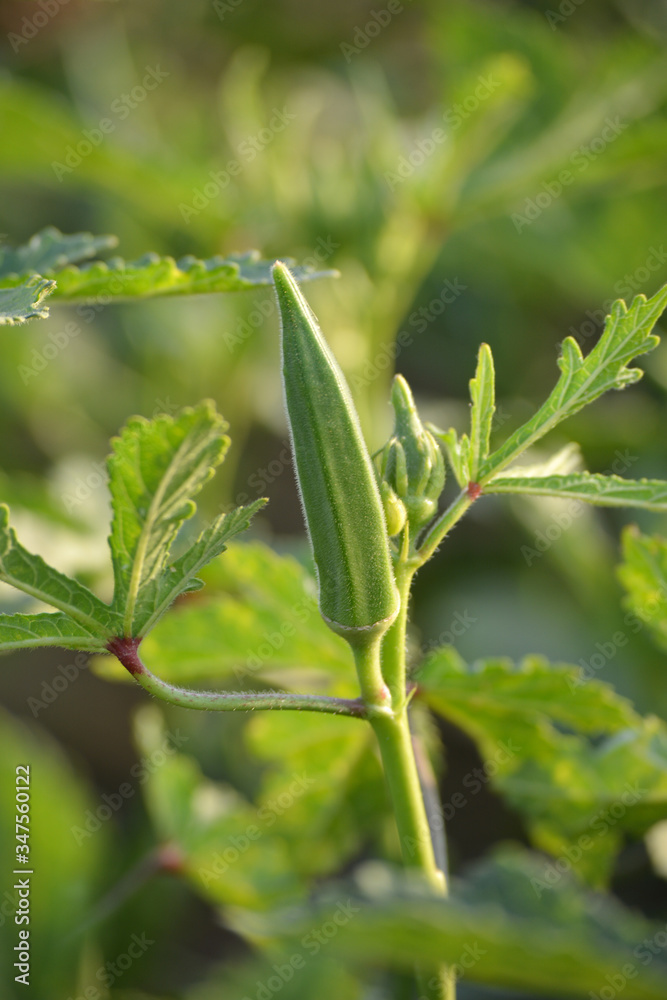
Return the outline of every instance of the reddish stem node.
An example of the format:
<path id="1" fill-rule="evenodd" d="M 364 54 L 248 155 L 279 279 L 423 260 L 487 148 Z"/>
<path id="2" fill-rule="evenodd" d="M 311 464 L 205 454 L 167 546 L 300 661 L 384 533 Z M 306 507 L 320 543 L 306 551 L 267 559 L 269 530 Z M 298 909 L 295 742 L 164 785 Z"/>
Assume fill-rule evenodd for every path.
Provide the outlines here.
<path id="1" fill-rule="evenodd" d="M 115 637 L 109 641 L 106 648 L 111 653 L 116 656 L 120 663 L 134 676 L 144 673 L 144 667 L 138 654 L 138 649 L 141 639 L 129 637 Z"/>
<path id="2" fill-rule="evenodd" d="M 470 481 L 467 487 L 467 491 L 469 498 L 473 501 L 477 499 L 482 493 L 482 487 L 476 482 Z"/>

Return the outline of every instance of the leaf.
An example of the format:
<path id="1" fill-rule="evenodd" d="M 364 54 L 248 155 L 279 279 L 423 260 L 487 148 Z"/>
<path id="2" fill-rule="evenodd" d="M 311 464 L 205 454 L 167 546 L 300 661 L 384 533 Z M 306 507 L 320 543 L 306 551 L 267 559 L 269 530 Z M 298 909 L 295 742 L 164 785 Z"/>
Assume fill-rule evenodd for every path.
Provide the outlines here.
<path id="1" fill-rule="evenodd" d="M 0 615 L 0 652 L 26 648 L 34 648 L 52 646 L 89 651 L 102 651 L 105 647 L 105 639 L 95 637 L 85 628 L 73 620 L 69 615 L 56 613 L 29 615 L 18 614 L 10 615 Z"/>
<path id="2" fill-rule="evenodd" d="M 452 650 L 440 650 L 428 659 L 419 680 L 419 692 L 434 711 L 458 725 L 477 741 L 484 764 L 463 783 L 462 793 L 467 800 L 489 782 L 525 815 L 534 842 L 598 885 L 605 881 L 623 830 L 639 835 L 663 815 L 667 802 L 667 727 L 658 719 L 640 717 L 610 686 L 589 677 L 582 667 L 551 665 L 539 657 L 529 657 L 516 667 L 507 660 L 482 661 L 469 669 Z M 618 641 L 628 641 L 618 633 Z"/>
<path id="3" fill-rule="evenodd" d="M 84 232 L 65 235 L 54 227 L 47 227 L 33 236 L 28 243 L 16 248 L 6 245 L 0 246 L 0 287 L 3 287 L 3 280 L 9 276 L 24 276 L 30 274 L 44 274 L 48 272 L 58 272 L 68 265 L 97 256 L 101 251 L 113 248 L 117 243 L 117 238 L 113 236 L 97 236 Z"/>
<path id="4" fill-rule="evenodd" d="M 539 476 L 519 475 L 495 478 L 484 486 L 484 494 L 499 493 L 523 494 L 579 500 L 599 506 L 631 506 L 656 511 L 667 511 L 667 482 L 659 480 L 630 480 L 614 475 L 607 476 L 585 472 L 579 472 L 567 475 Z"/>
<path id="5" fill-rule="evenodd" d="M 584 359 L 576 341 L 569 337 L 562 343 L 562 352 L 558 362 L 561 372 L 558 382 L 549 397 L 532 418 L 514 432 L 507 441 L 481 464 L 478 480 L 485 483 L 559 423 L 572 415 L 610 389 L 621 389 L 639 380 L 642 374 L 640 369 L 626 367 L 634 358 L 655 348 L 660 341 L 651 331 L 667 304 L 667 284 L 648 301 L 644 295 L 637 295 L 628 309 L 622 299 L 613 303 L 599 342 Z"/>
<path id="6" fill-rule="evenodd" d="M 354 725 L 355 720 L 331 716 L 302 715 L 297 727 L 287 713 L 266 712 L 254 714 L 247 726 L 247 746 L 266 766 L 256 802 L 268 810 L 272 803 L 289 802 L 291 806 L 280 815 L 279 832 L 288 847 L 290 868 L 306 879 L 334 874 L 365 850 L 386 851 L 387 828 L 394 834 L 395 828 L 373 734 L 367 726 Z M 400 858 L 400 848 L 396 842 L 395 858 Z"/>
<path id="7" fill-rule="evenodd" d="M 272 261 L 262 260 L 257 250 L 241 254 L 232 254 L 225 258 L 218 255 L 202 261 L 190 255 L 177 259 L 148 252 L 134 261 L 127 262 L 118 256 L 106 262 L 97 261 L 78 266 L 70 265 L 58 270 L 46 270 L 44 274 L 58 278 L 53 299 L 70 301 L 105 300 L 123 301 L 156 296 L 200 294 L 243 291 L 272 284 L 271 273 Z M 335 271 L 316 271 L 309 267 L 293 267 L 299 281 L 338 275 Z M 22 280 L 27 272 L 22 274 L 0 277 L 0 287 L 10 287 Z"/>
<path id="8" fill-rule="evenodd" d="M 266 504 L 266 499 L 262 498 L 253 503 L 237 508 L 228 514 L 222 514 L 204 531 L 190 549 L 168 567 L 163 576 L 156 580 L 154 586 L 145 587 L 140 598 L 144 616 L 150 612 L 150 616 L 145 620 L 139 618 L 135 619 L 135 627 L 142 633 L 146 633 L 152 629 L 165 611 L 181 593 L 199 590 L 204 583 L 196 578 L 199 571 L 213 559 L 226 551 L 227 543 L 238 534 L 247 529 L 254 514 Z"/>
<path id="9" fill-rule="evenodd" d="M 479 349 L 478 362 L 475 376 L 470 382 L 470 393 L 472 405 L 471 414 L 470 449 L 470 480 L 476 482 L 480 466 L 486 459 L 489 453 L 492 424 L 495 411 L 495 377 L 492 353 L 487 344 L 482 344 Z"/>
<path id="10" fill-rule="evenodd" d="M 182 855 L 184 873 L 199 893 L 210 900 L 255 909 L 262 909 L 301 895 L 298 876 L 291 869 L 284 839 L 278 830 L 280 813 L 275 810 L 265 812 L 244 798 L 230 786 L 204 778 L 197 760 L 187 754 L 188 736 L 179 729 L 166 732 L 161 712 L 153 705 L 140 710 L 136 718 L 135 737 L 142 759 L 150 761 L 158 755 L 167 757 L 161 766 L 147 768 L 142 783 L 148 811 L 160 842 L 172 845 Z"/>
<path id="11" fill-rule="evenodd" d="M 31 553 L 21 546 L 16 537 L 15 531 L 9 526 L 9 511 L 6 505 L 0 505 L 0 580 L 44 603 L 56 608 L 77 623 L 93 640 L 88 648 L 96 649 L 117 632 L 119 620 L 117 615 L 85 586 L 61 573 L 44 562 L 40 556 Z M 53 627 L 66 629 L 59 617 Z M 76 630 L 73 637 L 80 639 L 83 633 Z M 74 648 L 83 648 L 78 641 Z"/>
<path id="12" fill-rule="evenodd" d="M 188 685 L 194 682 L 230 681 L 243 689 L 254 687 L 257 682 L 298 690 L 308 687 L 316 692 L 346 696 L 357 693 L 355 666 L 346 643 L 327 628 L 318 611 L 316 583 L 310 574 L 292 557 L 278 554 L 260 542 L 230 545 L 223 558 L 216 559 L 201 573 L 207 589 L 196 599 L 178 604 L 142 642 L 142 655 L 148 665 L 154 664 L 161 677 L 172 683 Z M 119 680 L 130 680 L 127 671 L 119 669 L 111 657 L 96 662 L 96 669 L 104 676 Z"/>
<path id="13" fill-rule="evenodd" d="M 34 318 L 46 318 L 50 311 L 42 305 L 44 299 L 55 290 L 56 282 L 40 278 L 27 278 L 13 288 L 0 290 L 0 325 L 17 325 Z"/>
<path id="14" fill-rule="evenodd" d="M 628 526 L 624 531 L 622 537 L 623 562 L 618 569 L 618 576 L 627 593 L 624 603 L 639 619 L 639 623 L 648 625 L 662 648 L 667 648 L 667 540 L 659 536 L 647 536 L 642 534 L 633 526 Z"/>
<path id="15" fill-rule="evenodd" d="M 123 619 L 123 635 L 138 636 L 155 614 L 169 588 L 160 584 L 171 546 L 181 525 L 195 513 L 193 498 L 210 478 L 223 459 L 229 445 L 226 422 L 217 414 L 211 402 L 205 402 L 194 408 L 185 408 L 175 417 L 161 415 L 151 421 L 138 417 L 132 418 L 114 441 L 108 463 L 113 511 L 110 544 L 114 568 L 115 588 L 113 607 Z M 186 573 L 182 564 L 179 572 Z"/>
<path id="16" fill-rule="evenodd" d="M 464 489 L 471 480 L 470 465 L 471 456 L 470 451 L 470 438 L 464 433 L 459 440 L 456 430 L 451 428 L 446 432 L 429 423 L 426 427 L 442 444 L 455 477 L 459 486 Z"/>
<path id="17" fill-rule="evenodd" d="M 630 981 L 632 1000 L 663 1000 L 667 990 L 667 964 L 659 950 L 645 947 L 664 929 L 621 907 L 615 900 L 583 892 L 570 878 L 559 876 L 551 887 L 543 890 L 544 860 L 522 851 L 505 849 L 493 860 L 480 863 L 465 883 L 455 883 L 451 897 L 442 900 L 399 873 L 375 863 L 359 870 L 356 885 L 338 885 L 320 893 L 312 903 L 273 913 L 237 919 L 238 929 L 266 942 L 281 942 L 286 954 L 307 954 L 307 946 L 326 926 L 337 928 L 327 941 L 327 957 L 369 968 L 386 966 L 409 970 L 416 962 L 433 971 L 443 962 L 456 968 L 457 977 L 494 986 L 528 991 L 527 995 L 598 997 L 614 982 L 619 993 Z"/>

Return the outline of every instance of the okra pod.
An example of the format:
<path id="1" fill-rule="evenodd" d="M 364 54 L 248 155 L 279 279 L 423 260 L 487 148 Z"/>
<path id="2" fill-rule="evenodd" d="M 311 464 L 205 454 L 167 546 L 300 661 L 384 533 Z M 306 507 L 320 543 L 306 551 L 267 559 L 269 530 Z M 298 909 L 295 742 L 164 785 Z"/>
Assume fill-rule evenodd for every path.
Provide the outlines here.
<path id="1" fill-rule="evenodd" d="M 299 489 L 317 571 L 320 612 L 329 626 L 355 645 L 386 630 L 398 613 L 399 599 L 395 583 L 383 507 L 372 463 L 347 383 L 320 330 L 315 317 L 285 264 L 275 263 L 273 275 L 282 322 L 282 367 L 284 391 Z"/>

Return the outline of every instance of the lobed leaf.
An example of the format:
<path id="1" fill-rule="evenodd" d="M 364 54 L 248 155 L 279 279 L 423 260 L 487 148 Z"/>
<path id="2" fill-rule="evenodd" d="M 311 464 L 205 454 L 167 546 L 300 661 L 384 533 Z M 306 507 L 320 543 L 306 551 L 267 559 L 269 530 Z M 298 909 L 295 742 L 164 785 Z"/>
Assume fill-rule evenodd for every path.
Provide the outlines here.
<path id="1" fill-rule="evenodd" d="M 196 577 L 203 567 L 226 550 L 228 541 L 247 529 L 254 514 L 266 504 L 266 499 L 262 498 L 249 505 L 237 508 L 228 514 L 222 514 L 207 528 L 203 531 L 191 548 L 166 568 L 165 573 L 143 589 L 138 598 L 134 625 L 137 632 L 144 634 L 151 630 L 165 611 L 180 594 L 199 590 L 204 583 Z"/>
<path id="2" fill-rule="evenodd" d="M 307 687 L 322 693 L 351 696 L 357 692 L 354 667 L 347 645 L 325 625 L 318 611 L 316 583 L 310 574 L 292 557 L 279 554 L 260 542 L 230 545 L 223 558 L 214 560 L 201 574 L 207 588 L 196 600 L 186 601 L 176 606 L 143 641 L 142 652 L 146 662 L 154 665 L 165 680 L 180 685 L 203 682 L 233 682 L 243 689 L 255 686 L 257 682 L 298 690 Z M 101 675 L 121 680 L 129 679 L 126 671 L 117 669 L 113 660 L 106 658 L 96 666 Z"/>
<path id="3" fill-rule="evenodd" d="M 630 480 L 614 475 L 609 476 L 584 472 L 578 472 L 565 475 L 539 476 L 518 475 L 494 478 L 484 486 L 484 493 L 506 493 L 553 497 L 578 500 L 600 506 L 630 506 L 659 512 L 667 510 L 667 482 L 659 480 Z"/>
<path id="4" fill-rule="evenodd" d="M 583 667 L 549 664 L 541 658 L 529 657 L 517 666 L 503 660 L 484 661 L 469 669 L 453 650 L 439 650 L 428 659 L 419 678 L 421 695 L 434 711 L 458 725 L 478 743 L 484 765 L 464 783 L 463 794 L 468 798 L 489 782 L 526 817 L 534 843 L 556 856 L 575 857 L 571 866 L 595 883 L 605 882 L 623 831 L 639 835 L 664 815 L 667 804 L 667 727 L 657 718 L 642 719 L 609 685 L 587 677 Z M 575 844 L 575 855 L 567 854 Z"/>
<path id="5" fill-rule="evenodd" d="M 0 287 L 4 287 L 4 281 L 12 276 L 20 278 L 32 274 L 42 274 L 60 271 L 67 266 L 97 256 L 101 251 L 113 248 L 117 243 L 117 238 L 109 235 L 97 236 L 84 232 L 66 235 L 54 227 L 47 227 L 36 234 L 24 245 L 15 248 L 5 244 L 0 247 Z"/>
<path id="6" fill-rule="evenodd" d="M 427 428 L 441 443 L 458 484 L 461 488 L 465 488 L 471 480 L 470 464 L 471 452 L 470 439 L 466 433 L 459 438 L 455 429 L 451 428 L 445 432 L 432 424 L 426 424 Z"/>
<path id="7" fill-rule="evenodd" d="M 624 531 L 622 537 L 623 561 L 618 569 L 618 576 L 626 591 L 625 605 L 634 612 L 640 622 L 648 625 L 662 648 L 667 648 L 667 540 L 659 536 L 647 536 L 642 534 L 633 526 L 628 526 Z"/>
<path id="8" fill-rule="evenodd" d="M 628 309 L 622 299 L 614 302 L 599 341 L 584 359 L 576 340 L 568 338 L 563 342 L 561 355 L 558 362 L 561 372 L 558 382 L 549 397 L 532 418 L 515 431 L 501 447 L 488 457 L 479 470 L 479 480 L 485 483 L 559 423 L 572 415 L 610 389 L 621 389 L 641 379 L 642 370 L 626 367 L 634 358 L 655 348 L 660 339 L 651 332 L 667 304 L 667 284 L 648 301 L 644 295 L 637 295 Z"/>
<path id="9" fill-rule="evenodd" d="M 114 569 L 115 587 L 113 607 L 122 618 L 124 636 L 138 636 L 164 603 L 170 585 L 161 583 L 171 546 L 180 527 L 195 511 L 194 497 L 211 477 L 227 451 L 230 439 L 224 434 L 228 424 L 216 413 L 212 402 L 205 402 L 194 408 L 185 408 L 175 417 L 161 415 L 151 421 L 138 417 L 132 418 L 112 444 L 113 450 L 108 462 L 113 511 L 110 544 Z M 185 563 L 173 571 L 182 583 L 187 578 Z"/>
<path id="10" fill-rule="evenodd" d="M 18 542 L 15 532 L 9 525 L 9 511 L 6 505 L 0 505 L 0 580 L 38 600 L 59 610 L 89 634 L 93 642 L 91 648 L 98 648 L 100 642 L 118 633 L 119 619 L 112 609 L 93 594 L 88 588 L 51 567 L 39 556 L 29 552 Z M 76 633 L 74 638 L 80 638 L 80 634 Z M 59 618 L 54 627 L 58 627 Z"/>
<path id="11" fill-rule="evenodd" d="M 105 639 L 96 637 L 87 629 L 72 619 L 69 615 L 60 613 L 47 613 L 30 615 L 17 614 L 11 615 L 0 615 L 0 653 L 20 649 L 53 646 L 90 651 L 102 651 L 105 647 Z"/>
<path id="12" fill-rule="evenodd" d="M 242 254 L 232 254 L 227 257 L 215 256 L 203 261 L 190 255 L 177 259 L 148 252 L 134 261 L 126 261 L 120 257 L 112 258 L 108 262 L 96 261 L 79 266 L 69 265 L 61 269 L 44 269 L 45 276 L 57 278 L 54 299 L 70 301 L 106 300 L 123 301 L 150 297 L 244 291 L 271 284 L 271 269 L 273 261 L 262 260 L 258 252 L 252 251 Z M 316 271 L 309 267 L 294 266 L 294 272 L 300 281 L 337 275 L 335 271 Z M 27 270 L 18 275 L 0 276 L 0 287 L 10 287 L 24 280 L 31 272 Z"/>
<path id="13" fill-rule="evenodd" d="M 415 962 L 434 972 L 442 962 L 454 967 L 458 977 L 492 986 L 524 990 L 532 996 L 605 996 L 610 982 L 619 984 L 619 991 L 630 982 L 632 1000 L 662 1000 L 667 990 L 667 963 L 658 948 L 647 948 L 664 929 L 625 909 L 613 900 L 585 892 L 566 876 L 559 876 L 548 893 L 542 891 L 544 860 L 525 852 L 507 849 L 477 866 L 464 884 L 455 883 L 449 899 L 438 898 L 400 873 L 375 864 L 359 871 L 356 884 L 331 887 L 309 903 L 276 913 L 239 920 L 240 928 L 265 941 L 282 943 L 286 954 L 300 953 L 321 928 L 334 925 L 337 929 L 327 944 L 327 957 L 369 968 L 386 966 L 409 970 Z"/>
<path id="14" fill-rule="evenodd" d="M 56 282 L 36 277 L 29 277 L 11 289 L 0 289 L 0 325 L 14 325 L 21 324 L 33 318 L 46 318 L 49 313 L 49 309 L 43 306 L 44 299 L 54 291 Z"/>
<path id="15" fill-rule="evenodd" d="M 495 408 L 495 374 L 492 354 L 488 344 L 482 344 L 479 350 L 477 367 L 475 376 L 470 382 L 471 416 L 469 474 L 471 481 L 476 482 L 480 467 L 488 457 L 490 446 L 490 438 Z"/>

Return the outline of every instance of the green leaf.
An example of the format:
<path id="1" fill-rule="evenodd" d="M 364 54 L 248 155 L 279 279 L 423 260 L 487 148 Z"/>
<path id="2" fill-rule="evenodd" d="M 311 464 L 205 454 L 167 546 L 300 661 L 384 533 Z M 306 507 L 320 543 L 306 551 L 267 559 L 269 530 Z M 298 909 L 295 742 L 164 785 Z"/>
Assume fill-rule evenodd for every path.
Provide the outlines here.
<path id="1" fill-rule="evenodd" d="M 427 428 L 442 444 L 455 477 L 459 486 L 464 489 L 471 480 L 470 468 L 471 450 L 470 440 L 467 434 L 463 434 L 459 440 L 456 430 L 451 428 L 445 432 L 432 424 L 426 424 Z"/>
<path id="2" fill-rule="evenodd" d="M 191 548 L 178 559 L 168 566 L 163 576 L 154 581 L 154 585 L 145 586 L 140 599 L 142 614 L 135 617 L 135 626 L 141 633 L 146 633 L 152 629 L 165 611 L 180 594 L 198 590 L 205 584 L 196 577 L 203 567 L 226 550 L 228 541 L 247 529 L 254 514 L 266 504 L 266 499 L 262 498 L 249 505 L 237 508 L 228 514 L 222 514 L 207 528 L 203 531 Z"/>
<path id="3" fill-rule="evenodd" d="M 55 281 L 31 277 L 22 281 L 13 288 L 0 290 L 0 325 L 17 325 L 34 318 L 46 318 L 50 311 L 42 305 L 43 301 L 55 288 Z"/>
<path id="4" fill-rule="evenodd" d="M 0 615 L 0 652 L 26 648 L 34 648 L 52 646 L 89 651 L 102 651 L 106 646 L 105 638 L 96 638 L 85 628 L 72 619 L 69 615 L 57 613 L 46 613 L 31 615 L 16 614 L 12 615 Z"/>
<path id="5" fill-rule="evenodd" d="M 667 284 L 648 301 L 644 295 L 637 295 L 628 310 L 623 300 L 617 300 L 612 306 L 600 339 L 585 359 L 576 341 L 569 337 L 562 343 L 562 352 L 558 362 L 561 375 L 552 393 L 532 418 L 514 432 L 507 441 L 481 464 L 478 480 L 485 483 L 559 423 L 572 415 L 610 389 L 621 389 L 641 379 L 642 370 L 626 367 L 634 358 L 655 348 L 660 341 L 651 331 L 667 304 Z"/>
<path id="6" fill-rule="evenodd" d="M 265 813 L 242 796 L 230 786 L 206 779 L 197 761 L 187 753 L 190 737 L 179 729 L 166 732 L 161 711 L 149 705 L 137 714 L 134 736 L 143 759 L 153 760 L 158 754 L 167 756 L 162 766 L 148 769 L 142 783 L 148 811 L 160 842 L 171 844 L 182 855 L 184 873 L 197 891 L 210 900 L 242 907 L 262 909 L 301 895 L 298 876 L 292 871 L 284 839 L 276 828 L 279 823 L 279 813 L 275 810 Z"/>
<path id="7" fill-rule="evenodd" d="M 160 621 L 142 643 L 143 658 L 167 681 L 180 685 L 204 682 L 231 682 L 243 689 L 255 687 L 257 681 L 293 690 L 310 689 L 314 692 L 353 697 L 357 692 L 353 661 L 346 643 L 327 628 L 318 611 L 316 583 L 310 574 L 292 557 L 278 554 L 259 541 L 243 544 L 231 544 L 222 558 L 214 560 L 201 574 L 207 588 L 196 600 L 182 602 Z M 128 681 L 130 676 L 109 657 L 96 663 L 96 668 L 103 676 Z"/>
<path id="8" fill-rule="evenodd" d="M 640 623 L 648 625 L 662 648 L 667 648 L 667 540 L 659 536 L 647 536 L 642 534 L 633 526 L 628 526 L 624 531 L 622 537 L 623 561 L 618 570 L 618 576 L 627 593 L 624 604 L 638 617 Z"/>
<path id="9" fill-rule="evenodd" d="M 484 486 L 484 494 L 499 493 L 521 494 L 579 500 L 599 506 L 631 506 L 660 512 L 667 510 L 667 482 L 659 480 L 630 480 L 614 475 L 609 476 L 584 472 L 566 475 L 540 476 L 518 475 L 494 478 Z"/>
<path id="10" fill-rule="evenodd" d="M 194 408 L 185 408 L 175 417 L 161 415 L 151 421 L 138 417 L 132 417 L 114 443 L 108 462 L 113 511 L 110 544 L 114 568 L 115 588 L 113 607 L 123 619 L 123 635 L 140 636 L 147 623 L 152 620 L 169 590 L 169 585 L 160 583 L 172 544 L 181 525 L 194 514 L 196 507 L 192 499 L 212 476 L 216 467 L 221 463 L 229 445 L 226 422 L 216 412 L 212 403 L 207 401 Z M 186 566 L 174 570 L 175 579 L 186 580 Z"/>
<path id="11" fill-rule="evenodd" d="M 610 686 L 596 680 L 583 684 L 579 682 L 580 668 L 564 664 L 553 665 L 540 656 L 527 656 L 518 665 L 507 659 L 491 659 L 480 661 L 469 667 L 452 648 L 443 648 L 430 654 L 418 675 L 419 692 L 437 712 L 454 717 L 468 729 L 472 727 L 479 741 L 485 741 L 489 719 L 503 719 L 508 725 L 508 734 L 527 739 L 531 728 L 549 719 L 572 730 L 589 733 L 614 732 L 639 723 L 640 719 L 629 702 L 617 695 Z"/>
<path id="12" fill-rule="evenodd" d="M 47 227 L 33 236 L 28 243 L 16 248 L 6 245 L 0 246 L 0 287 L 3 287 L 3 280 L 11 276 L 24 276 L 30 274 L 44 274 L 48 272 L 58 272 L 68 265 L 80 262 L 96 256 L 102 251 L 115 247 L 117 243 L 116 236 L 97 236 L 84 232 L 65 235 L 54 227 Z"/>
<path id="13" fill-rule="evenodd" d="M 334 874 L 363 851 L 386 852 L 387 827 L 393 836 L 395 828 L 373 734 L 367 726 L 354 725 L 354 720 L 331 716 L 302 715 L 297 727 L 286 713 L 265 712 L 253 714 L 246 731 L 248 748 L 266 765 L 257 799 L 258 805 L 269 809 L 272 803 L 288 801 L 291 805 L 279 818 L 279 832 L 288 847 L 291 869 L 308 879 Z M 400 858 L 400 848 L 396 842 L 395 858 Z"/>
<path id="14" fill-rule="evenodd" d="M 309 941 L 317 940 L 317 932 L 330 925 L 338 928 L 327 943 L 327 957 L 371 968 L 387 966 L 409 970 L 416 962 L 435 971 L 442 962 L 456 967 L 457 974 L 472 982 L 527 991 L 527 995 L 598 997 L 610 982 L 619 984 L 618 992 L 630 983 L 629 995 L 635 1000 L 663 1000 L 667 990 L 667 963 L 662 955 L 645 947 L 662 928 L 622 908 L 615 900 L 583 892 L 569 878 L 560 876 L 551 888 L 544 889 L 545 860 L 516 850 L 504 850 L 494 860 L 481 863 L 467 882 L 455 884 L 451 898 L 441 899 L 397 873 L 376 864 L 359 870 L 356 886 L 340 885 L 329 888 L 308 905 L 238 920 L 239 929 L 268 942 L 280 941 L 288 954 L 304 954 Z"/>
<path id="15" fill-rule="evenodd" d="M 44 562 L 40 556 L 31 553 L 21 546 L 16 537 L 15 531 L 9 526 L 9 511 L 6 505 L 0 505 L 0 580 L 40 601 L 57 609 L 73 620 L 94 640 L 88 648 L 99 648 L 101 640 L 106 640 L 117 633 L 119 618 L 110 608 L 82 584 L 66 576 Z M 65 627 L 58 615 L 53 628 Z M 83 633 L 75 632 L 73 637 L 80 639 Z M 82 648 L 78 641 L 75 648 Z"/>
<path id="16" fill-rule="evenodd" d="M 241 254 L 232 254 L 225 258 L 218 255 L 202 261 L 190 255 L 177 259 L 148 252 L 136 260 L 128 262 L 118 256 L 106 262 L 95 261 L 79 267 L 72 265 L 56 270 L 46 270 L 44 274 L 58 278 L 53 299 L 72 301 L 86 301 L 101 298 L 121 301 L 158 296 L 200 294 L 243 291 L 272 284 L 271 273 L 272 261 L 262 260 L 257 250 Z M 309 267 L 295 267 L 294 272 L 300 281 L 337 275 L 336 271 L 316 271 Z M 0 277 L 0 287 L 11 287 L 24 279 L 27 272 Z"/>
<path id="17" fill-rule="evenodd" d="M 489 453 L 492 424 L 495 411 L 495 377 L 492 353 L 487 344 L 482 344 L 479 349 L 478 362 L 475 376 L 470 382 L 470 393 L 472 405 L 471 414 L 470 449 L 470 479 L 476 483 L 479 470 Z"/>
<path id="18" fill-rule="evenodd" d="M 439 650 L 429 658 L 419 679 L 420 693 L 433 710 L 462 728 L 478 743 L 484 764 L 461 789 L 467 799 L 489 781 L 526 817 L 534 842 L 557 857 L 564 856 L 570 865 L 597 885 L 605 881 L 623 830 L 638 835 L 663 816 L 667 801 L 667 727 L 657 718 L 642 719 L 610 686 L 588 676 L 582 667 L 551 665 L 539 657 L 529 657 L 516 667 L 507 660 L 484 661 L 468 668 L 452 650 Z"/>

